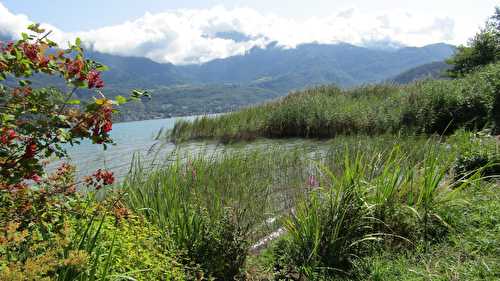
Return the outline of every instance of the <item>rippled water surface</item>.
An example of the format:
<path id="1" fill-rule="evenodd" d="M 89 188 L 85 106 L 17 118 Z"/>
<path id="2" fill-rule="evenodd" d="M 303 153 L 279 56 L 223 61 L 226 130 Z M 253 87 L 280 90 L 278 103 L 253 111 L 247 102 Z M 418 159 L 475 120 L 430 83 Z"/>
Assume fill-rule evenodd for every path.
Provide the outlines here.
<path id="1" fill-rule="evenodd" d="M 106 150 L 101 146 L 87 142 L 72 147 L 68 147 L 70 158 L 64 160 L 76 165 L 78 172 L 78 177 L 92 174 L 96 170 L 100 168 L 105 168 L 114 171 L 119 179 L 126 175 L 130 168 L 133 158 L 139 156 L 143 161 L 150 162 L 154 159 L 158 163 L 163 163 L 171 158 L 174 151 L 180 151 L 190 154 L 195 154 L 212 155 L 219 152 L 220 150 L 263 149 L 270 146 L 279 146 L 287 148 L 302 147 L 306 146 L 315 150 L 314 147 L 323 146 L 322 142 L 310 141 L 296 139 L 278 140 L 261 140 L 249 143 L 242 143 L 229 146 L 225 146 L 219 145 L 213 142 L 206 143 L 202 142 L 192 142 L 182 145 L 182 147 L 177 147 L 172 143 L 168 142 L 165 136 L 156 139 L 160 131 L 164 132 L 173 128 L 177 119 L 194 120 L 195 116 L 185 117 L 142 121 L 121 123 L 114 124 L 111 135 L 116 144 L 108 146 Z M 60 161 L 54 161 L 49 165 L 48 170 L 50 170 L 57 166 Z"/>

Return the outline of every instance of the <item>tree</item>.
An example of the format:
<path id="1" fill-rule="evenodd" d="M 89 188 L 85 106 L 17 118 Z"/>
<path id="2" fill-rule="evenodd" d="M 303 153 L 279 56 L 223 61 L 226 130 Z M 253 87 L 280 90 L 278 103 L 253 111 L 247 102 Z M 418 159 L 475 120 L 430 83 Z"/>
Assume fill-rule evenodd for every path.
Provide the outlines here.
<path id="1" fill-rule="evenodd" d="M 468 46 L 459 46 L 455 55 L 450 60 L 446 61 L 453 66 L 449 71 L 449 75 L 452 77 L 461 77 L 468 73 L 474 71 L 478 68 L 485 65 L 496 62 L 500 59 L 500 7 L 495 8 L 495 14 L 488 20 L 484 28 L 483 28 L 469 41 Z"/>

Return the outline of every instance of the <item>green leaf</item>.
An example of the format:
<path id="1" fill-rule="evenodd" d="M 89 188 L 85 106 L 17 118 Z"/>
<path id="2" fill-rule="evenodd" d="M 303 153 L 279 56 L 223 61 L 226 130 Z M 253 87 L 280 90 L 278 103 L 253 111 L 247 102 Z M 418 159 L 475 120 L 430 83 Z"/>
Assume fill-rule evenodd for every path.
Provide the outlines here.
<path id="1" fill-rule="evenodd" d="M 80 38 L 78 36 L 75 41 L 75 45 L 78 47 L 82 46 L 81 45 L 81 41 L 82 42 Z"/>
<path id="2" fill-rule="evenodd" d="M 128 99 L 120 95 L 119 95 L 115 97 L 116 102 L 120 105 L 126 103 L 127 103 L 128 100 L 126 100 Z"/>
<path id="3" fill-rule="evenodd" d="M 6 114 L 4 113 L 0 115 L 0 121 L 1 119 L 2 123 L 5 123 L 9 121 L 13 121 L 15 120 L 15 116 L 10 114 Z"/>
<path id="4" fill-rule="evenodd" d="M 100 65 L 96 66 L 95 70 L 100 71 L 108 71 L 110 68 L 109 67 L 105 65 L 99 64 Z"/>
<path id="5" fill-rule="evenodd" d="M 132 91 L 131 97 L 135 99 L 141 98 L 142 97 L 146 97 L 151 98 L 151 96 L 149 92 L 142 90 L 138 90 L 136 89 Z"/>
<path id="6" fill-rule="evenodd" d="M 32 31 L 36 33 L 44 33 L 45 31 L 45 29 L 40 28 L 40 24 L 38 23 L 34 23 L 30 25 L 27 28 Z"/>
<path id="7" fill-rule="evenodd" d="M 55 42 L 48 39 L 45 39 L 45 41 L 49 46 L 50 47 L 57 47 L 57 43 L 55 43 Z"/>
<path id="8" fill-rule="evenodd" d="M 31 85 L 31 81 L 27 80 L 21 80 L 20 79 L 19 84 L 21 87 L 25 87 L 29 85 Z"/>
<path id="9" fill-rule="evenodd" d="M 81 103 L 81 101 L 77 99 L 72 99 L 74 100 L 69 100 L 67 103 L 67 104 L 72 105 L 77 105 Z"/>

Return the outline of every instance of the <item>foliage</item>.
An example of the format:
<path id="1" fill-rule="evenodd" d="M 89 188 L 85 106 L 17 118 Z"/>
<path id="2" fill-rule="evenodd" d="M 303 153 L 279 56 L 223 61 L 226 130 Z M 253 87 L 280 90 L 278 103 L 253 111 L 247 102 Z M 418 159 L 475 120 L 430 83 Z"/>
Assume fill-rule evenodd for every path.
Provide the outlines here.
<path id="1" fill-rule="evenodd" d="M 500 231 L 498 219 L 500 208 L 499 203 L 498 186 L 491 183 L 479 182 L 460 192 L 460 198 L 468 202 L 468 204 L 446 209 L 447 217 L 451 218 L 450 222 L 454 228 L 446 238 L 439 243 L 432 244 L 426 252 L 424 245 L 407 250 L 394 249 L 388 248 L 356 261 L 353 280 L 385 280 L 389 281 L 404 280 L 497 280 L 500 276 L 498 255 L 500 242 Z"/>
<path id="2" fill-rule="evenodd" d="M 201 117 L 191 121 L 178 121 L 168 137 L 175 142 L 181 142 L 191 139 L 214 139 L 226 142 L 254 139 L 258 137 L 284 138 L 295 137 L 318 138 L 328 138 L 356 134 L 375 135 L 387 133 L 399 133 L 451 134 L 459 128 L 480 129 L 487 127 L 495 127 L 500 121 L 500 64 L 492 64 L 461 79 L 444 81 L 422 81 L 403 86 L 387 85 L 366 86 L 348 90 L 342 90 L 336 87 L 319 87 L 292 94 L 286 97 L 264 105 L 252 107 L 236 112 L 214 117 Z"/>
<path id="3" fill-rule="evenodd" d="M 294 167 L 290 163 L 301 163 L 297 156 L 282 149 L 270 150 L 229 151 L 219 150 L 205 153 L 214 156 L 208 157 L 179 154 L 173 155 L 175 161 L 150 169 L 139 161 L 133 166 L 132 172 L 122 184 L 127 193 L 128 206 L 137 213 L 143 214 L 145 218 L 160 229 L 162 236 L 173 240 L 170 248 L 180 252 L 184 258 L 184 264 L 194 270 L 200 269 L 206 277 L 213 277 L 219 280 L 230 280 L 241 274 L 249 248 L 249 243 L 273 230 L 261 225 L 269 215 L 286 208 L 283 203 L 271 204 L 278 198 L 293 201 L 293 186 L 299 186 L 305 182 L 304 176 L 297 172 L 300 166 Z"/>
<path id="4" fill-rule="evenodd" d="M 100 91 L 93 101 L 82 104 L 72 96 L 80 89 L 97 89 L 105 86 L 99 72 L 107 68 L 94 61 L 85 59 L 80 39 L 66 49 L 58 49 L 56 44 L 48 39 L 48 34 L 37 23 L 28 27 L 33 35 L 23 33 L 20 41 L 0 43 L 0 80 L 4 82 L 0 87 L 0 280 L 91 280 L 108 278 L 114 271 L 113 249 L 115 245 L 115 238 L 105 240 L 101 238 L 110 217 L 115 218 L 114 223 L 127 214 L 127 210 L 120 207 L 120 196 L 110 196 L 99 203 L 94 197 L 91 188 L 86 195 L 78 194 L 74 167 L 64 164 L 50 175 L 45 175 L 43 161 L 54 155 L 60 157 L 67 155 L 63 144 L 75 144 L 82 140 L 89 139 L 96 143 L 105 145 L 113 142 L 108 134 L 112 128 L 111 118 L 115 105 L 129 101 L 123 97 L 116 97 L 116 102 L 106 98 Z M 41 73 L 59 77 L 72 89 L 66 95 L 52 88 L 32 89 L 30 78 Z M 86 181 L 96 189 L 113 184 L 114 178 L 112 172 L 99 170 Z M 132 93 L 132 99 L 140 98 L 145 93 L 138 91 Z M 115 225 L 110 232 L 117 234 Z M 12 86 L 12 80 L 18 84 Z"/>
<path id="5" fill-rule="evenodd" d="M 500 175 L 500 161 L 498 153 L 497 141 L 494 141 L 482 132 L 475 134 L 469 134 L 468 137 L 470 139 L 467 146 L 461 148 L 461 153 L 457 156 L 453 165 L 453 172 L 455 180 L 458 181 L 466 180 L 475 176 L 479 176 L 486 179 L 494 179 Z"/>
<path id="6" fill-rule="evenodd" d="M 65 156 L 66 152 L 62 144 L 74 144 L 83 139 L 90 139 L 94 143 L 106 145 L 113 142 L 108 134 L 112 129 L 112 114 L 115 110 L 114 105 L 129 101 L 124 97 L 116 97 L 116 101 L 108 99 L 100 92 L 93 100 L 82 104 L 74 96 L 78 89 L 98 89 L 105 86 L 100 74 L 106 67 L 94 61 L 85 58 L 80 39 L 78 39 L 66 49 L 58 49 L 57 44 L 47 38 L 49 34 L 36 23 L 28 27 L 33 34 L 22 33 L 22 39 L 15 42 L 0 42 L 0 81 L 15 81 L 19 84 L 11 86 L 7 83 L 0 85 L 0 182 L 4 184 L 16 184 L 29 179 L 37 181 L 44 172 L 40 160 L 55 155 L 59 157 Z M 30 78 L 41 73 L 62 78 L 71 90 L 66 94 L 52 88 L 33 89 Z"/>
<path id="7" fill-rule="evenodd" d="M 64 165 L 47 179 L 36 186 L 16 190 L 16 192 L 0 190 L 0 223 L 1 227 L 0 238 L 0 280 L 91 280 L 123 276 L 134 277 L 138 280 L 151 280 L 147 277 L 155 278 L 162 276 L 171 280 L 184 280 L 183 267 L 176 263 L 171 252 L 167 251 L 153 239 L 157 231 L 139 218 L 132 216 L 120 201 L 121 194 L 109 195 L 105 201 L 97 202 L 93 192 L 83 195 L 76 192 L 74 178 L 74 168 Z"/>
<path id="8" fill-rule="evenodd" d="M 330 191 L 324 193 L 318 192 L 313 193 L 307 201 L 300 204 L 284 224 L 288 234 L 284 248 L 278 249 L 279 262 L 274 266 L 287 277 L 297 267 L 299 274 L 307 276 L 319 271 L 325 274 L 334 275 L 349 271 L 353 259 L 360 254 L 360 243 L 370 238 L 369 210 L 364 204 L 357 188 L 350 183 L 345 183 L 345 185 L 333 186 Z"/>
<path id="9" fill-rule="evenodd" d="M 500 8 L 497 7 L 494 14 L 486 24 L 486 26 L 479 31 L 469 42 L 468 46 L 459 46 L 455 55 L 447 62 L 453 66 L 449 71 L 449 74 L 453 77 L 460 77 L 477 69 L 482 66 L 499 61 L 500 57 Z"/>

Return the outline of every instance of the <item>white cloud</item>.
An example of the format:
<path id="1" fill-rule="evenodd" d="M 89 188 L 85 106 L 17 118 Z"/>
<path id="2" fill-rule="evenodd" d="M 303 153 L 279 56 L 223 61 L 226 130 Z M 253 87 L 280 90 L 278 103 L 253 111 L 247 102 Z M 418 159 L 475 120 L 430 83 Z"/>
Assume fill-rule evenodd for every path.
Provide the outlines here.
<path id="1" fill-rule="evenodd" d="M 321 43 L 330 43 L 345 42 L 360 45 L 370 45 L 370 42 L 386 42 L 395 46 L 402 45 L 419 46 L 439 42 L 447 42 L 456 43 L 455 32 L 455 22 L 453 18 L 410 14 L 406 11 L 386 13 L 362 14 L 354 8 L 334 13 L 328 17 L 314 17 L 304 20 L 297 20 L 260 13 L 250 8 L 227 9 L 223 7 L 215 7 L 211 9 L 191 10 L 178 10 L 154 14 L 148 13 L 138 19 L 120 24 L 82 32 L 66 33 L 52 26 L 45 25 L 54 31 L 53 38 L 60 42 L 65 42 L 79 36 L 90 47 L 98 51 L 113 54 L 147 57 L 159 62 L 170 62 L 178 64 L 200 63 L 219 58 L 242 54 L 256 46 L 263 47 L 273 41 L 277 41 L 279 46 L 293 48 L 302 43 L 316 42 Z M 0 2 L 0 33 L 18 34 L 31 22 L 26 15 L 17 15 L 10 13 Z M 247 36 L 248 40 L 232 40 L 228 38 L 217 38 L 216 33 L 233 32 Z"/>

